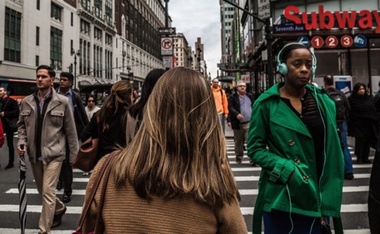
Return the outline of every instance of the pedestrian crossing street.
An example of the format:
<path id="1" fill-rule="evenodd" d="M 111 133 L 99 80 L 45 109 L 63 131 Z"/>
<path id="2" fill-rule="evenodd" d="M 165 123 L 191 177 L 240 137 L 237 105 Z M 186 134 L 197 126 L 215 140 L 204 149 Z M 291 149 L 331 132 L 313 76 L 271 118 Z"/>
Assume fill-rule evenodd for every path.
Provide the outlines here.
<path id="1" fill-rule="evenodd" d="M 352 234 L 369 234 L 367 214 L 367 204 L 368 188 L 371 166 L 370 164 L 362 164 L 358 165 L 354 164 L 355 179 L 350 181 L 345 180 L 343 192 L 342 213 L 342 219 L 345 233 Z M 241 196 L 240 206 L 246 222 L 249 232 L 252 230 L 252 218 L 254 207 L 256 197 L 258 193 L 257 189 L 260 171 L 260 167 L 254 167 L 250 166 L 248 157 L 244 156 L 242 164 L 235 163 L 233 138 L 227 140 L 227 151 L 229 160 L 238 185 Z M 67 204 L 67 211 L 62 220 L 62 225 L 52 230 L 52 233 L 57 233 L 68 234 L 74 231 L 81 212 L 87 183 L 90 176 L 84 176 L 80 170 L 74 169 L 74 188 L 71 202 Z M 0 233 L 20 233 L 18 218 L 18 212 L 19 208 L 18 201 L 18 191 L 17 184 L 13 184 L 15 185 L 0 196 L 10 202 L 6 204 L 0 202 L 0 217 L 4 217 L 0 222 Z M 41 202 L 30 171 L 27 171 L 27 200 L 28 198 L 26 233 L 37 233 L 39 214 L 41 210 Z M 58 197 L 62 196 L 63 191 L 57 191 Z M 355 156 L 352 161 L 356 161 Z M 373 160 L 373 156 L 369 158 Z"/>

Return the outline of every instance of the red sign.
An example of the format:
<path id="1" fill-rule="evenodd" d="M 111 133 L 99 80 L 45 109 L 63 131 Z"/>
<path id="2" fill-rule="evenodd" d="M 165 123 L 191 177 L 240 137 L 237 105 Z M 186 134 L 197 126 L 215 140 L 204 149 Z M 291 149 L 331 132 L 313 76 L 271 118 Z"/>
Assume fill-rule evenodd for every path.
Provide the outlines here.
<path id="1" fill-rule="evenodd" d="M 319 49 L 317 48 L 321 48 L 324 44 L 324 41 L 322 37 L 320 36 L 315 36 L 311 39 L 311 43 L 313 47 Z"/>
<path id="2" fill-rule="evenodd" d="M 296 24 L 304 24 L 306 30 L 326 29 L 330 29 L 334 27 L 334 25 L 338 25 L 339 29 L 343 29 L 346 28 L 351 29 L 355 27 L 358 27 L 362 29 L 371 29 L 376 24 L 375 33 L 380 33 L 380 16 L 377 10 L 368 10 L 354 11 L 356 10 L 348 11 L 343 11 L 341 12 L 337 11 L 333 12 L 329 11 L 324 11 L 324 6 L 319 4 L 318 8 L 318 12 L 311 12 L 310 15 L 311 22 L 308 22 L 309 17 L 307 12 L 303 12 L 299 15 L 300 11 L 297 6 L 289 6 L 285 8 L 284 13 L 285 18 L 292 21 Z"/>
<path id="3" fill-rule="evenodd" d="M 331 48 L 335 48 L 338 44 L 338 40 L 337 37 L 333 36 L 328 36 L 326 39 L 326 43 L 327 47 Z"/>
<path id="4" fill-rule="evenodd" d="M 351 47 L 353 44 L 353 39 L 352 37 L 348 35 L 344 35 L 343 37 L 342 35 L 340 42 L 343 47 Z"/>

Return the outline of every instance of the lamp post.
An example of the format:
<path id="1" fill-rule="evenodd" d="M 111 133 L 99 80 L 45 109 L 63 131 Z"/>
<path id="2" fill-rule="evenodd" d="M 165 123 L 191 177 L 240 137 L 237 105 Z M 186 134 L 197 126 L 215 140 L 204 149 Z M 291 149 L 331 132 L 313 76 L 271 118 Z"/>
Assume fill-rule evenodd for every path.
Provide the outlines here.
<path id="1" fill-rule="evenodd" d="M 72 47 L 71 50 L 71 56 L 75 55 L 74 56 L 74 88 L 76 88 L 76 82 L 77 74 L 76 76 L 77 70 L 76 66 L 77 64 L 77 55 L 79 58 L 80 54 L 80 51 L 79 50 L 75 51 Z"/>

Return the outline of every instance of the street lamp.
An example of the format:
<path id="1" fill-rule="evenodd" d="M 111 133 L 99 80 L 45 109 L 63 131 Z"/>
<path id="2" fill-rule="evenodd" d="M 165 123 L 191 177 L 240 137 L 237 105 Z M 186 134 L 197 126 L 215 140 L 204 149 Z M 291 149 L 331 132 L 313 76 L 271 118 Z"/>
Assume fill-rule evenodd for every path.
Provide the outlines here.
<path id="1" fill-rule="evenodd" d="M 72 47 L 71 49 L 71 56 L 75 55 L 74 56 L 74 88 L 76 88 L 76 81 L 77 75 L 76 77 L 77 69 L 76 67 L 77 63 L 77 55 L 79 58 L 80 54 L 80 52 L 78 49 L 75 53 L 75 51 Z"/>

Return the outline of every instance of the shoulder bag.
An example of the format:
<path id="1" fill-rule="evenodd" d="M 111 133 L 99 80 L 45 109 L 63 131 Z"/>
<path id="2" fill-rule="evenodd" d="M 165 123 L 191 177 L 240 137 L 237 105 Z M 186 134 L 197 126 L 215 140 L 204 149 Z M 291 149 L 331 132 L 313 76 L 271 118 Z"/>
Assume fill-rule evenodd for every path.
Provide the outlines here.
<path id="1" fill-rule="evenodd" d="M 73 167 L 77 168 L 85 172 L 88 172 L 92 170 L 95 166 L 97 162 L 98 157 L 99 143 L 99 138 L 95 138 L 89 137 L 86 141 L 81 144 L 77 155 L 75 159 L 74 158 Z"/>
<path id="2" fill-rule="evenodd" d="M 116 150 L 110 154 L 103 164 L 97 176 L 94 180 L 94 185 L 90 191 L 87 191 L 89 194 L 84 203 L 83 209 L 77 226 L 76 231 L 71 234 L 83 234 L 82 230 L 93 200 L 94 200 L 96 192 L 100 184 L 101 180 L 104 175 L 104 180 L 102 184 L 101 197 L 100 196 L 99 206 L 97 211 L 96 220 L 93 226 L 95 229 L 87 234 L 91 234 L 104 233 L 104 227 L 103 223 L 101 219 L 101 215 L 104 203 L 104 199 L 107 185 L 112 166 L 114 160 L 119 151 Z M 95 221 L 95 220 L 90 220 L 91 222 Z"/>

